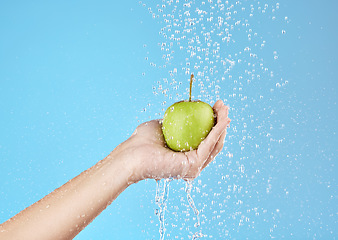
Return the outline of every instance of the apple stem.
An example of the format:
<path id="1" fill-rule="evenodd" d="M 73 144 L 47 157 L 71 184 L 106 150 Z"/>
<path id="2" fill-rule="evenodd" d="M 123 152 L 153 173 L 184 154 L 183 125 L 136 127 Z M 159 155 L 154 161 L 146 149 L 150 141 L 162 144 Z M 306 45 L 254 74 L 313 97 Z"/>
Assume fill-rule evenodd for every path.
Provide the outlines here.
<path id="1" fill-rule="evenodd" d="M 189 98 L 189 102 L 191 102 L 191 98 L 192 86 L 194 76 L 195 75 L 191 74 L 190 81 L 190 87 Z"/>

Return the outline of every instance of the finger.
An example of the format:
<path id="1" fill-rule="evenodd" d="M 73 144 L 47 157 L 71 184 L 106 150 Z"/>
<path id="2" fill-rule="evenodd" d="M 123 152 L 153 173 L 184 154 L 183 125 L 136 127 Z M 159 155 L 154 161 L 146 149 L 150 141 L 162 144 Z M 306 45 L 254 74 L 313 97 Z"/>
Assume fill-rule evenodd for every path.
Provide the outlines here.
<path id="1" fill-rule="evenodd" d="M 218 102 L 217 100 L 213 107 L 213 110 L 216 111 L 222 107 L 223 105 L 224 107 L 224 104 L 222 100 L 218 100 Z"/>
<path id="2" fill-rule="evenodd" d="M 143 123 L 138 126 L 132 135 L 140 135 L 150 140 L 153 140 L 153 138 L 157 138 L 162 136 L 162 127 L 160 118 L 155 120 L 153 120 L 146 122 Z"/>
<path id="3" fill-rule="evenodd" d="M 205 162 L 202 168 L 202 170 L 214 160 L 217 155 L 223 147 L 224 143 L 224 142 L 223 138 L 224 139 L 226 134 L 226 130 L 223 131 L 225 132 L 223 132 L 215 146 L 215 147 L 210 154 L 208 158 Z"/>
<path id="4" fill-rule="evenodd" d="M 212 151 L 207 160 L 204 164 L 202 168 L 202 170 L 214 160 L 217 155 L 221 152 L 224 145 L 226 134 L 227 134 L 227 130 L 225 129 L 221 135 L 218 141 L 215 146 L 215 147 Z M 229 122 L 230 124 L 230 120 L 229 118 Z"/>
<path id="5" fill-rule="evenodd" d="M 217 143 L 219 138 L 225 129 L 228 123 L 227 119 L 228 107 L 224 105 L 222 101 L 217 101 L 214 107 L 214 109 L 216 116 L 217 122 L 216 124 L 208 135 L 201 143 L 197 150 L 197 153 L 199 157 L 203 162 L 204 163 L 208 158 L 210 154 L 215 147 L 216 143 Z"/>
<path id="6" fill-rule="evenodd" d="M 226 107 L 226 117 L 228 117 L 228 113 L 229 107 L 224 104 L 222 100 L 219 100 L 214 104 L 213 109 L 216 114 L 222 107 Z"/>

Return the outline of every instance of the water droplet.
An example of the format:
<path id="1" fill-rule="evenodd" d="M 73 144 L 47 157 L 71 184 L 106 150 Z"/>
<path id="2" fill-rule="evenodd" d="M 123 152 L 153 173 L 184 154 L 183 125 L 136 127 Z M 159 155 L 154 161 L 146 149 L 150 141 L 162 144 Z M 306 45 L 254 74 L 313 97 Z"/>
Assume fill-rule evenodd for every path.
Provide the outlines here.
<path id="1" fill-rule="evenodd" d="M 225 161 L 218 161 L 216 171 L 223 171 L 226 166 L 231 173 L 226 178 L 222 178 L 220 186 L 225 190 L 230 179 L 236 182 L 239 178 L 244 178 L 257 184 L 258 179 L 250 180 L 249 172 L 242 164 L 249 157 L 243 149 L 249 145 L 249 140 L 253 142 L 252 147 L 253 154 L 263 154 L 266 148 L 272 151 L 270 143 L 266 145 L 254 134 L 249 133 L 252 126 L 257 126 L 259 134 L 265 135 L 265 126 L 273 125 L 273 118 L 264 119 L 263 115 L 251 116 L 250 110 L 259 104 L 268 115 L 272 110 L 266 106 L 273 97 L 272 94 L 277 94 L 286 83 L 285 80 L 275 79 L 279 72 L 274 73 L 272 68 L 275 64 L 270 65 L 268 61 L 278 61 L 279 55 L 276 51 L 266 59 L 262 59 L 265 51 L 274 47 L 274 42 L 268 42 L 264 40 L 264 33 L 255 31 L 253 24 L 262 17 L 277 26 L 280 22 L 284 25 L 273 34 L 285 37 L 287 29 L 283 26 L 291 20 L 278 13 L 280 4 L 251 1 L 192 1 L 174 1 L 170 0 L 159 3 L 147 3 L 146 9 L 151 5 L 150 16 L 160 17 L 159 46 L 162 56 L 162 60 L 166 63 L 155 62 L 150 65 L 163 69 L 170 76 L 166 79 L 162 78 L 153 88 L 153 94 L 158 97 L 166 97 L 158 100 L 158 104 L 170 98 L 170 102 L 187 99 L 188 94 L 183 90 L 188 87 L 183 74 L 189 75 L 194 70 L 199 81 L 195 86 L 195 96 L 210 103 L 217 99 L 224 99 L 231 100 L 235 104 L 233 113 L 236 120 L 233 124 L 232 129 L 233 134 L 226 137 L 231 139 L 228 145 L 228 152 L 224 152 Z M 207 208 L 217 206 L 231 215 L 231 211 L 221 199 L 229 200 L 230 196 L 218 199 L 216 194 L 214 201 L 200 201 L 202 206 Z M 237 212 L 232 212 L 237 224 L 242 225 L 248 218 L 239 216 Z M 210 221 L 214 216 L 216 220 L 221 215 L 217 211 L 214 215 L 201 217 L 201 224 L 203 219 Z M 188 237 L 194 239 L 200 234 L 191 230 L 194 225 L 181 227 L 187 227 L 193 236 Z M 238 151 L 243 151 L 241 154 L 237 153 L 232 143 L 239 144 Z M 264 175 L 258 171 L 253 173 L 255 177 Z M 239 66 L 235 72 L 231 72 L 235 64 Z M 214 224 L 224 227 L 225 221 Z M 269 87 L 266 89 L 262 86 L 269 81 Z M 218 235 L 209 238 L 221 239 Z M 269 159 L 270 153 L 266 153 L 265 157 Z M 238 192 L 241 186 L 237 186 L 235 191 Z M 214 193 L 218 193 L 216 189 L 211 187 Z M 148 106 L 148 115 L 152 114 Z M 155 113 L 156 118 L 162 113 Z M 146 55 L 150 64 L 150 56 Z M 186 146 L 185 141 L 180 144 Z M 225 204 L 221 206 L 217 204 Z"/>

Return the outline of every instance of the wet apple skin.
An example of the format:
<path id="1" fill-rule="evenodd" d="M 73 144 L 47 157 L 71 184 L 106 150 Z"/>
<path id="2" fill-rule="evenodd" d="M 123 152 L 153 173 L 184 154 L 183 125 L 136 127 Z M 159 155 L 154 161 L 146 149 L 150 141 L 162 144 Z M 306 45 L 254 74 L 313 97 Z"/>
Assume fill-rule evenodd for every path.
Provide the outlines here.
<path id="1" fill-rule="evenodd" d="M 166 111 L 164 115 L 162 127 L 163 134 L 168 147 L 175 151 L 187 151 L 191 150 L 196 149 L 203 140 L 208 134 L 211 130 L 215 123 L 214 112 L 211 106 L 205 102 L 199 101 L 180 101 L 182 102 L 177 102 L 170 106 Z"/>

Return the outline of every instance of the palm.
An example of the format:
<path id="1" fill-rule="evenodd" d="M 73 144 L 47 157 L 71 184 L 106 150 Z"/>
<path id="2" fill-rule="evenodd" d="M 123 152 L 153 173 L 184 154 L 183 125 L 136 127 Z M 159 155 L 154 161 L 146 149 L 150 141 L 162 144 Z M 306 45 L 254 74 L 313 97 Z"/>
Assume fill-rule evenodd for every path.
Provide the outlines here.
<path id="1" fill-rule="evenodd" d="M 188 152 L 174 152 L 166 146 L 162 131 L 162 126 L 160 120 L 153 120 L 142 124 L 138 126 L 131 139 L 132 145 L 137 153 L 142 156 L 141 167 L 142 171 L 140 179 L 149 178 L 159 179 L 164 178 L 178 178 L 191 179 L 197 177 L 203 168 L 207 166 L 222 149 L 224 140 L 226 133 L 226 126 L 229 124 L 230 120 L 227 116 L 227 107 L 219 100 L 213 107 L 217 117 L 217 123 L 206 139 L 201 143 L 197 150 L 193 150 Z"/>

